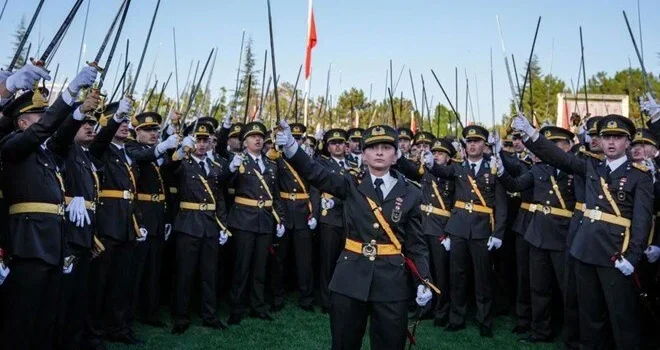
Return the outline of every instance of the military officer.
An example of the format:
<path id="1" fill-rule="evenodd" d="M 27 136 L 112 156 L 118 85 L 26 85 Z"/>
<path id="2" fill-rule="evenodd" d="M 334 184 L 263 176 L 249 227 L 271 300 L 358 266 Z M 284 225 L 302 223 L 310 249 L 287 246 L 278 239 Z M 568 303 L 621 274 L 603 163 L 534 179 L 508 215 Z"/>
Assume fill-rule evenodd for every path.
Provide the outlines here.
<path id="1" fill-rule="evenodd" d="M 573 184 L 574 176 L 545 163 L 536 163 L 524 175 L 513 177 L 504 171 L 504 165 L 499 165 L 498 175 L 507 190 L 517 192 L 533 189 L 532 203 L 523 203 L 520 208 L 533 214 L 524 236 L 525 240 L 531 245 L 529 259 L 532 316 L 531 321 L 531 335 L 520 340 L 532 343 L 551 341 L 552 326 L 551 322 L 553 291 L 553 275 L 563 295 L 564 289 L 564 269 L 566 238 L 575 203 Z M 570 152 L 574 133 L 562 128 L 553 126 L 545 126 L 540 131 L 545 137 L 566 152 Z"/>
<path id="2" fill-rule="evenodd" d="M 333 349 L 360 349 L 368 319 L 371 319 L 370 341 L 372 349 L 403 349 L 405 345 L 407 322 L 407 309 L 411 291 L 408 285 L 408 273 L 404 267 L 404 255 L 417 266 L 418 274 L 417 304 L 426 305 L 432 297 L 429 283 L 428 252 L 421 233 L 422 224 L 421 197 L 419 191 L 407 182 L 403 175 L 390 169 L 397 159 L 397 132 L 389 126 L 374 126 L 364 132 L 362 142 L 363 160 L 368 167 L 368 173 L 361 177 L 352 177 L 332 172 L 309 157 L 301 150 L 292 135 L 290 127 L 283 120 L 275 143 L 283 146 L 285 156 L 302 177 L 320 190 L 344 200 L 347 230 L 345 248 L 339 258 L 330 286 L 331 291 L 330 318 Z"/>
<path id="3" fill-rule="evenodd" d="M 71 273 L 73 257 L 66 256 L 63 227 L 65 210 L 65 190 L 61 164 L 56 163 L 55 155 L 42 143 L 54 134 L 54 144 L 64 148 L 72 141 L 76 131 L 70 129 L 57 130 L 71 113 L 76 120 L 82 120 L 91 104 L 83 104 L 74 111 L 74 102 L 81 89 L 89 86 L 94 82 L 97 72 L 94 68 L 85 67 L 72 81 L 52 105 L 48 108 L 45 89 L 29 90 L 4 107 L 3 114 L 13 120 L 17 130 L 5 137 L 0 143 L 0 156 L 2 160 L 2 176 L 3 194 L 8 206 L 8 254 L 3 261 L 11 270 L 4 285 L 6 296 L 2 301 L 4 323 L 3 346 L 14 349 L 49 348 L 53 346 L 54 330 L 62 272 Z M 5 83 L 8 90 L 14 92 L 25 89 L 33 89 L 36 82 L 41 79 L 49 80 L 51 76 L 41 67 L 27 64 L 8 78 Z"/>
<path id="4" fill-rule="evenodd" d="M 349 141 L 348 139 L 348 149 L 347 147 L 348 154 L 347 158 L 351 167 L 360 168 L 362 167 L 362 157 L 361 142 L 364 129 L 360 128 L 352 128 L 348 130 Z"/>
<path id="5" fill-rule="evenodd" d="M 530 139 L 525 143 L 535 155 L 563 171 L 583 175 L 586 185 L 584 219 L 573 240 L 570 253 L 576 259 L 575 268 L 579 295 L 589 295 L 580 299 L 580 328 L 581 346 L 587 348 L 603 348 L 612 342 L 610 333 L 617 348 L 640 348 L 640 331 L 638 294 L 630 277 L 643 256 L 643 247 L 650 231 L 653 208 L 653 184 L 648 169 L 631 162 L 625 152 L 636 129 L 630 119 L 619 115 L 608 115 L 598 122 L 597 129 L 606 160 L 582 159 L 561 150 L 536 131 L 522 115 L 514 118 L 514 128 L 523 131 Z M 609 319 L 611 330 L 606 326 Z"/>
<path id="6" fill-rule="evenodd" d="M 177 236 L 176 243 L 176 300 L 174 313 L 175 323 L 172 330 L 172 334 L 183 334 L 189 327 L 188 306 L 195 268 L 199 268 L 201 283 L 201 314 L 203 326 L 215 329 L 225 329 L 226 325 L 218 319 L 216 312 L 216 284 L 219 246 L 225 244 L 229 238 L 230 233 L 226 226 L 226 208 L 220 194 L 219 184 L 225 181 L 229 174 L 227 169 L 208 159 L 207 154 L 210 146 L 209 137 L 213 132 L 212 124 L 198 122 L 191 125 L 190 132 L 173 158 L 176 176 L 179 181 L 180 197 L 180 210 L 175 219 L 174 228 Z"/>
<path id="7" fill-rule="evenodd" d="M 282 237 L 285 231 L 283 219 L 285 215 L 281 200 L 277 177 L 277 164 L 262 155 L 263 139 L 267 128 L 260 122 L 252 122 L 244 125 L 239 136 L 246 150 L 233 155 L 228 169 L 233 175 L 229 183 L 235 190 L 234 204 L 228 211 L 228 224 L 234 238 L 237 252 L 230 296 L 232 306 L 228 324 L 239 324 L 247 310 L 245 300 L 249 294 L 252 316 L 267 321 L 274 320 L 269 314 L 264 301 L 264 289 L 268 251 L 274 230 L 277 236 Z M 221 136 L 219 144 L 223 141 Z"/>
<path id="8" fill-rule="evenodd" d="M 410 155 L 410 151 L 412 143 L 413 133 L 409 128 L 404 127 L 400 127 L 397 129 L 398 135 L 398 145 L 399 149 L 404 157 L 408 158 Z"/>
<path id="9" fill-rule="evenodd" d="M 132 123 L 136 133 L 135 140 L 128 141 L 125 145 L 127 151 L 132 157 L 140 170 L 139 175 L 136 180 L 137 186 L 137 201 L 136 206 L 142 215 L 142 224 L 149 233 L 148 237 L 143 243 L 136 246 L 132 259 L 133 285 L 133 292 L 131 314 L 135 312 L 138 319 L 143 323 L 159 327 L 166 326 L 159 318 L 159 310 L 160 274 L 165 242 L 165 237 L 169 237 L 172 227 L 172 218 L 166 216 L 166 191 L 161 168 L 167 161 L 166 152 L 178 146 L 178 134 L 171 135 L 165 140 L 159 143 L 160 129 L 162 122 L 162 116 L 155 112 L 143 112 L 134 117 Z"/>
<path id="10" fill-rule="evenodd" d="M 489 252 L 501 248 L 507 214 L 506 193 L 500 182 L 496 178 L 495 157 L 485 156 L 483 152 L 488 136 L 488 130 L 477 125 L 471 125 L 462 130 L 466 145 L 466 159 L 461 163 L 453 163 L 449 165 L 437 165 L 429 152 L 424 154 L 424 162 L 430 166 L 432 174 L 439 177 L 455 180 L 456 187 L 454 208 L 445 228 L 451 239 L 450 270 L 451 290 L 450 319 L 446 330 L 452 332 L 464 329 L 467 300 L 466 280 L 469 266 L 473 266 L 476 289 L 477 317 L 480 327 L 480 335 L 484 337 L 492 337 L 492 308 L 493 304 L 492 275 L 492 265 L 489 258 Z"/>
<path id="11" fill-rule="evenodd" d="M 405 175 L 421 184 L 423 223 L 424 238 L 429 249 L 434 284 L 443 291 L 449 291 L 449 257 L 451 246 L 451 239 L 445 231 L 446 224 L 450 217 L 454 201 L 455 186 L 453 180 L 435 177 L 422 166 L 421 170 L 417 164 L 406 160 L 402 156 L 397 163 L 398 167 Z M 431 149 L 435 163 L 441 165 L 450 165 L 457 151 L 448 139 L 438 138 L 433 141 Z M 449 320 L 449 293 L 444 292 L 436 302 L 434 313 L 434 326 L 445 327 Z M 429 139 L 427 134 L 423 139 Z"/>
<path id="12" fill-rule="evenodd" d="M 320 202 L 321 211 L 319 218 L 320 264 L 319 280 L 320 284 L 320 301 L 322 313 L 327 313 L 330 303 L 331 294 L 329 286 L 337 261 L 345 243 L 345 227 L 343 201 L 328 193 L 322 192 Z M 326 167 L 329 171 L 343 175 L 349 173 L 349 167 L 344 153 L 347 136 L 346 131 L 341 129 L 330 129 L 323 136 L 323 144 L 328 155 L 319 156 L 318 162 Z"/>

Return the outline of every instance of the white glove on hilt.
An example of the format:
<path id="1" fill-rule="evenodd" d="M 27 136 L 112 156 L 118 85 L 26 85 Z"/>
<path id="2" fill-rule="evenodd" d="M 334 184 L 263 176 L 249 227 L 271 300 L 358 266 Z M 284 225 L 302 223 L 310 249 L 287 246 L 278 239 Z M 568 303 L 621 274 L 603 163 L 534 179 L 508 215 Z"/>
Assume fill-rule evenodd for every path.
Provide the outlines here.
<path id="1" fill-rule="evenodd" d="M 416 303 L 420 306 L 425 306 L 432 298 L 432 293 L 430 289 L 426 286 L 422 284 L 418 285 L 417 290 Z"/>
<path id="2" fill-rule="evenodd" d="M 526 117 L 522 114 L 518 114 L 514 119 L 512 125 L 513 128 L 524 133 L 529 137 L 532 137 L 536 131 L 534 127 L 530 124 Z"/>
<path id="3" fill-rule="evenodd" d="M 219 234 L 219 245 L 223 245 L 228 242 L 229 237 L 225 230 L 221 230 Z"/>
<path id="4" fill-rule="evenodd" d="M 133 107 L 133 103 L 132 99 L 128 97 L 124 97 L 119 103 L 118 108 L 113 118 L 114 118 L 116 122 L 121 123 L 127 120 L 129 115 L 131 112 Z"/>
<path id="5" fill-rule="evenodd" d="M 74 223 L 78 227 L 84 228 L 85 224 L 89 225 L 91 224 L 91 220 L 87 211 L 85 207 L 85 199 L 81 196 L 72 198 L 71 202 L 66 207 L 65 211 L 69 213 L 69 220 Z"/>
<path id="6" fill-rule="evenodd" d="M 179 136 L 175 134 L 169 136 L 166 140 L 161 142 L 156 146 L 156 151 L 158 156 L 159 155 L 165 153 L 166 151 L 170 149 L 174 149 L 178 146 L 179 140 Z"/>
<path id="7" fill-rule="evenodd" d="M 445 237 L 441 242 L 441 243 L 446 251 L 450 251 L 451 247 L 451 241 L 450 237 L 446 236 Z"/>
<path id="8" fill-rule="evenodd" d="M 660 247 L 654 245 L 650 245 L 644 252 L 645 256 L 646 254 L 647 260 L 651 263 L 655 263 L 660 257 Z"/>
<path id="9" fill-rule="evenodd" d="M 74 78 L 69 84 L 67 88 L 72 96 L 76 96 L 83 88 L 87 88 L 93 85 L 96 79 L 98 72 L 96 68 L 91 66 L 85 66 Z"/>
<path id="10" fill-rule="evenodd" d="M 227 129 L 231 128 L 232 124 L 231 118 L 232 116 L 232 112 L 230 108 L 226 113 L 223 119 L 222 127 L 225 129 Z"/>
<path id="11" fill-rule="evenodd" d="M 308 226 L 310 229 L 311 230 L 315 230 L 315 229 L 317 226 L 317 222 L 316 218 L 312 217 L 310 217 L 307 222 Z"/>
<path id="12" fill-rule="evenodd" d="M 322 129 L 320 129 L 316 131 L 315 136 L 316 140 L 321 141 L 323 138 L 325 131 Z"/>
<path id="13" fill-rule="evenodd" d="M 292 157 L 297 150 L 297 144 L 291 132 L 289 125 L 284 120 L 280 120 L 280 129 L 276 135 L 276 145 L 282 146 L 284 150 L 285 155 L 288 157 Z"/>
<path id="14" fill-rule="evenodd" d="M 170 223 L 166 223 L 164 226 L 164 238 L 166 242 L 169 238 L 171 234 L 172 229 L 172 225 Z"/>
<path id="15" fill-rule="evenodd" d="M 2 285 L 9 274 L 10 273 L 10 269 L 9 267 L 4 265 L 4 263 L 0 263 L 0 285 Z"/>
<path id="16" fill-rule="evenodd" d="M 433 155 L 430 151 L 425 151 L 422 157 L 425 166 L 430 167 L 432 167 L 433 166 L 435 161 Z"/>
<path id="17" fill-rule="evenodd" d="M 634 271 L 635 270 L 633 265 L 626 259 L 623 256 L 618 259 L 615 260 L 615 268 L 619 269 L 625 276 L 627 276 L 631 275 Z"/>
<path id="18" fill-rule="evenodd" d="M 244 158 L 242 154 L 238 153 L 234 155 L 229 167 L 230 172 L 234 173 L 242 164 L 244 160 Z"/>
<path id="19" fill-rule="evenodd" d="M 140 236 L 136 237 L 136 241 L 141 242 L 142 242 L 146 241 L 148 234 L 148 230 L 145 228 L 139 228 L 140 234 Z"/>
<path id="20" fill-rule="evenodd" d="M 496 163 L 497 173 L 498 177 L 503 175 L 505 171 L 502 161 L 498 158 L 496 159 Z"/>
<path id="21" fill-rule="evenodd" d="M 502 240 L 493 236 L 490 236 L 487 243 L 487 247 L 489 251 L 496 250 L 500 248 L 502 244 Z"/>
<path id="22" fill-rule="evenodd" d="M 74 264 L 75 258 L 75 256 L 71 255 L 69 255 L 64 259 L 64 263 L 62 268 L 63 272 L 63 274 L 69 274 L 72 272 Z"/>
<path id="23" fill-rule="evenodd" d="M 276 236 L 279 238 L 283 237 L 285 232 L 285 227 L 281 224 L 277 224 L 276 229 Z"/>
<path id="24" fill-rule="evenodd" d="M 335 204 L 334 200 L 332 199 L 328 199 L 322 198 L 321 201 L 321 205 L 322 209 L 324 209 L 328 210 L 333 208 Z"/>
<path id="25" fill-rule="evenodd" d="M 2 82 L 6 82 L 7 79 L 13 74 L 11 71 L 7 70 L 0 70 L 0 83 Z"/>
<path id="26" fill-rule="evenodd" d="M 36 83 L 41 79 L 50 80 L 51 78 L 47 71 L 44 68 L 30 64 L 26 64 L 21 68 L 7 78 L 5 82 L 5 86 L 9 92 L 14 93 L 20 90 L 29 90 L 34 88 Z"/>
<path id="27" fill-rule="evenodd" d="M 641 103 L 641 109 L 649 115 L 652 123 L 657 121 L 660 117 L 660 107 L 649 92 L 646 95 L 646 100 L 642 102 Z"/>

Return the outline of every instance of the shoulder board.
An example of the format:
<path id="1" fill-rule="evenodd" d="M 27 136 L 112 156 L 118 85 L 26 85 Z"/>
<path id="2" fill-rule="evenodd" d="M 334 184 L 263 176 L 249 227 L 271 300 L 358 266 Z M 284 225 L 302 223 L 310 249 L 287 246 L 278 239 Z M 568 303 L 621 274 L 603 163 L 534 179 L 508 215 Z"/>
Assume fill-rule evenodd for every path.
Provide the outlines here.
<path id="1" fill-rule="evenodd" d="M 211 164 L 218 167 L 221 167 L 221 165 L 217 162 L 215 160 L 211 160 Z"/>
<path id="2" fill-rule="evenodd" d="M 320 158 L 325 160 L 329 159 L 329 157 L 325 155 L 321 155 Z"/>
<path id="3" fill-rule="evenodd" d="M 276 164 L 277 164 L 276 160 L 275 159 L 271 159 L 268 157 L 266 157 L 266 160 L 271 163 Z"/>
<path id="4" fill-rule="evenodd" d="M 528 160 L 524 159 L 520 159 L 521 162 L 528 165 L 532 165 L 532 162 Z"/>
<path id="5" fill-rule="evenodd" d="M 646 166 L 641 164 L 635 163 L 631 163 L 633 167 L 643 172 L 648 172 L 651 170 Z"/>
<path id="6" fill-rule="evenodd" d="M 419 189 L 421 189 L 421 187 L 422 187 L 420 183 L 407 178 L 405 178 L 406 182 L 413 185 Z"/>

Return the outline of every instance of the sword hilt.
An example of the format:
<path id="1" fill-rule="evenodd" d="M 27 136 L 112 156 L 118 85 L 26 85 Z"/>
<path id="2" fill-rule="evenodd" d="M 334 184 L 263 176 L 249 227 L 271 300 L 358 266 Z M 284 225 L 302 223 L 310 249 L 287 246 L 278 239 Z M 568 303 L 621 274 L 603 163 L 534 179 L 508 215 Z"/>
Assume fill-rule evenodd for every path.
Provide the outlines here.
<path id="1" fill-rule="evenodd" d="M 102 73 L 104 70 L 104 68 L 100 67 L 97 62 L 93 61 L 91 62 L 86 62 L 88 66 L 93 67 L 98 71 L 96 72 Z"/>
<path id="2" fill-rule="evenodd" d="M 30 60 L 30 61 L 33 65 L 41 68 L 48 73 L 50 73 L 50 71 L 45 67 L 45 63 L 42 61 L 31 57 Z"/>

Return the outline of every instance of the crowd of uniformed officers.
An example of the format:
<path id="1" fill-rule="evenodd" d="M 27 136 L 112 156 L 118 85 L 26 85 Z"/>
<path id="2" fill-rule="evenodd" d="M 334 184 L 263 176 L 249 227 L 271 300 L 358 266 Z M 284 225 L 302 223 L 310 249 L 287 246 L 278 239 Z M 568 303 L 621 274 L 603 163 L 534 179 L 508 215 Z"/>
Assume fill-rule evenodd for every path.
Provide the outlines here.
<path id="1" fill-rule="evenodd" d="M 196 117 L 186 124 L 177 110 L 164 117 L 153 111 L 136 111 L 130 96 L 108 104 L 93 86 L 98 74 L 95 67 L 85 67 L 56 98 L 35 83 L 51 78 L 43 68 L 29 64 L 13 73 L 0 75 L 0 334 L 6 349 L 103 349 L 105 342 L 143 344 L 131 326 L 136 322 L 166 328 L 163 304 L 171 309 L 170 333 L 182 334 L 191 326 L 191 301 L 198 301 L 201 326 L 222 330 L 248 316 L 272 322 L 294 285 L 299 309 L 329 313 L 333 349 L 360 349 L 367 325 L 373 349 L 402 349 L 416 334 L 407 324 L 425 317 L 448 333 L 464 330 L 473 312 L 481 337 L 492 337 L 494 317 L 512 310 L 518 323 L 512 331 L 525 343 L 562 341 L 568 349 L 636 349 L 657 346 L 660 239 L 655 231 L 658 141 L 660 137 L 660 108 L 649 95 L 641 105 L 647 116 L 645 127 L 636 128 L 631 119 L 618 115 L 585 117 L 574 132 L 555 126 L 533 127 L 523 115 L 514 116 L 511 130 L 503 137 L 476 124 L 465 127 L 460 138 L 383 125 L 362 128 L 320 130 L 312 138 L 304 124 L 281 122 L 270 130 L 260 121 L 233 124 L 231 111 L 220 122 L 211 117 Z M 219 296 L 231 305 L 226 323 L 218 315 Z"/>

